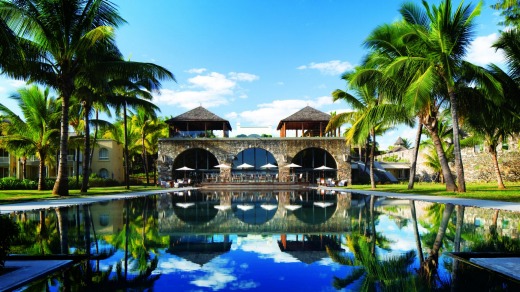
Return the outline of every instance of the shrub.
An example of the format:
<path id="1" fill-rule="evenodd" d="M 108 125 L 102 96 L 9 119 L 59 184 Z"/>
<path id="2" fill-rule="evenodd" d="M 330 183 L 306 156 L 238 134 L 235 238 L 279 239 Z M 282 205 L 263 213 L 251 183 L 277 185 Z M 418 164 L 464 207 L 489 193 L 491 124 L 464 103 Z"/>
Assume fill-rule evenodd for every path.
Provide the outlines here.
<path id="1" fill-rule="evenodd" d="M 0 215 L 0 230 L 2 230 L 2 236 L 0 236 L 0 271 L 4 268 L 6 258 L 10 251 L 11 245 L 15 238 L 18 236 L 19 232 L 18 226 L 10 218 L 6 216 Z"/>

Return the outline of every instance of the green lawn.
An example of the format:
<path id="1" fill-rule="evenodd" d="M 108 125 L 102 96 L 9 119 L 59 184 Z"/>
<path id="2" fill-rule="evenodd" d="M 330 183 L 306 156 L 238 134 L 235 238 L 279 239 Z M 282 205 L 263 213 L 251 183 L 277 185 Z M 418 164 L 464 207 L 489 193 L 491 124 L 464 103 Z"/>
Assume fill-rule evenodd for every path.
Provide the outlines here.
<path id="1" fill-rule="evenodd" d="M 375 191 L 401 193 L 410 193 L 422 195 L 442 196 L 466 198 L 471 198 L 489 200 L 496 200 L 514 202 L 520 202 L 520 183 L 506 183 L 506 190 L 499 190 L 496 183 L 467 183 L 466 187 L 467 191 L 466 193 L 447 192 L 444 185 L 435 183 L 416 183 L 413 190 L 407 190 L 407 183 L 402 184 L 393 184 L 377 185 Z M 371 190 L 370 185 L 354 185 L 347 188 L 350 189 L 354 189 Z"/>
<path id="2" fill-rule="evenodd" d="M 432 183 L 416 183 L 414 190 L 407 190 L 407 184 L 393 184 L 377 185 L 375 191 L 402 193 L 410 193 L 422 195 L 443 196 L 449 196 L 465 198 L 470 198 L 516 202 L 520 202 L 520 183 L 506 183 L 506 190 L 497 190 L 496 183 L 467 183 L 467 193 L 463 193 L 445 192 L 445 185 Z M 22 191 L 0 190 L 0 204 L 42 199 L 55 199 L 60 197 L 52 195 L 50 190 L 39 192 L 34 190 L 28 191 Z M 132 186 L 129 191 L 123 186 L 118 187 L 90 188 L 86 195 L 90 196 L 130 192 L 147 191 L 161 188 L 154 187 Z M 354 185 L 347 188 L 352 189 L 371 190 L 370 185 Z M 70 190 L 70 197 L 82 196 L 78 190 Z"/>
<path id="3" fill-rule="evenodd" d="M 61 197 L 52 195 L 52 191 L 50 190 L 41 191 L 33 190 L 0 190 L 0 204 L 19 202 L 42 199 L 56 199 Z M 81 194 L 79 190 L 70 190 L 69 193 L 71 197 L 80 197 L 84 195 L 89 196 L 112 194 L 132 192 L 147 191 L 161 188 L 148 186 L 149 187 L 139 186 L 131 186 L 128 191 L 125 186 L 119 186 L 117 187 L 96 187 L 90 188 L 86 194 Z"/>

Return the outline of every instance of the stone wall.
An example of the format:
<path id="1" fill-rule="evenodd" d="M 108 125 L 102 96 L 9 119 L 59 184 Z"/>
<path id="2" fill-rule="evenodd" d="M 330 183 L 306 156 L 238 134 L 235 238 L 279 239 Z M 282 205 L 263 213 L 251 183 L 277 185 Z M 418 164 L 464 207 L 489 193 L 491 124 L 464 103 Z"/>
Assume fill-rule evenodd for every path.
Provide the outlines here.
<path id="1" fill-rule="evenodd" d="M 497 179 L 491 155 L 479 147 L 463 148 L 461 152 L 463 163 L 466 182 L 495 182 Z M 502 173 L 503 180 L 512 182 L 516 181 L 520 181 L 520 154 L 517 143 L 510 142 L 508 148 L 513 150 L 498 149 L 499 168 Z M 434 174 L 432 169 L 424 165 L 426 160 L 423 154 L 419 153 L 417 165 L 417 175 L 420 181 L 431 181 Z M 381 155 L 376 158 L 382 162 L 384 157 L 397 155 L 398 158 L 410 163 L 410 166 L 413 158 L 413 153 L 414 149 L 408 149 L 408 150 Z M 451 170 L 455 173 L 454 164 L 450 163 Z"/>
<path id="2" fill-rule="evenodd" d="M 254 139 L 248 138 L 199 138 L 195 139 L 169 138 L 159 140 L 158 163 L 159 180 L 168 180 L 172 172 L 172 165 L 176 157 L 186 150 L 196 148 L 205 149 L 214 155 L 219 163 L 231 164 L 233 157 L 242 151 L 249 148 L 260 148 L 272 153 L 278 164 L 280 178 L 289 174 L 290 168 L 284 166 L 291 163 L 292 159 L 301 151 L 308 148 L 320 148 L 330 153 L 335 160 L 337 168 L 337 179 L 351 181 L 351 167 L 347 159 L 350 148 L 345 142 L 344 138 L 328 137 L 310 137 L 308 138 L 258 138 Z M 222 174 L 229 175 L 230 169 L 221 169 Z"/>

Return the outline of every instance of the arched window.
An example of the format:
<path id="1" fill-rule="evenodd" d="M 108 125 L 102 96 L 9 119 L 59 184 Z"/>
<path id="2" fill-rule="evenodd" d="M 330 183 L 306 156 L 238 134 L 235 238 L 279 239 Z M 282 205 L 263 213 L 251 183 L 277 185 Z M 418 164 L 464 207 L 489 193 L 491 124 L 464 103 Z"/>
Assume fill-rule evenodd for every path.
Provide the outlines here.
<path id="1" fill-rule="evenodd" d="M 101 148 L 99 151 L 99 160 L 108 160 L 109 158 L 109 156 L 108 149 L 104 148 Z"/>
<path id="2" fill-rule="evenodd" d="M 103 168 L 99 170 L 99 175 L 101 178 L 105 178 L 105 179 L 109 177 L 109 173 L 107 169 Z"/>

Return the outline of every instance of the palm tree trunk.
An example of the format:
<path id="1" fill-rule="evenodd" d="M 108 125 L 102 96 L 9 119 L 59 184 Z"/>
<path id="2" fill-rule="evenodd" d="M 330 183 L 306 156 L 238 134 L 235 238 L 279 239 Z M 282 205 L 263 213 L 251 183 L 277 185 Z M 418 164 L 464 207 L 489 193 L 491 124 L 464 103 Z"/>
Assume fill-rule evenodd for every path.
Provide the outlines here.
<path id="1" fill-rule="evenodd" d="M 424 256 L 422 250 L 422 246 L 419 232 L 418 227 L 418 223 L 416 213 L 415 202 L 414 200 L 410 200 L 410 205 L 412 220 L 413 227 L 414 229 L 414 233 L 416 244 L 418 257 L 420 261 L 420 265 L 422 265 L 424 261 Z"/>
<path id="2" fill-rule="evenodd" d="M 27 158 L 24 154 L 24 157 L 23 155 L 21 159 L 22 169 L 22 174 L 21 172 L 22 179 L 26 179 L 26 168 Z"/>
<path id="3" fill-rule="evenodd" d="M 126 102 L 123 102 L 123 108 L 124 128 L 124 148 L 125 146 L 124 153 L 125 173 L 125 179 L 126 189 L 130 189 L 129 174 L 129 165 L 128 144 L 127 123 Z"/>
<path id="4" fill-rule="evenodd" d="M 429 131 L 441 165 L 442 169 L 443 177 L 445 181 L 446 185 L 446 191 L 457 191 L 457 187 L 454 180 L 443 148 L 442 143 L 438 135 L 436 127 L 433 129 L 427 127 L 428 131 Z"/>
<path id="5" fill-rule="evenodd" d="M 440 226 L 428 259 L 424 262 L 420 269 L 420 274 L 428 278 L 426 279 L 432 280 L 434 275 L 437 273 L 438 261 L 439 251 L 442 244 L 451 215 L 454 209 L 454 205 L 448 202 L 445 206 Z"/>
<path id="6" fill-rule="evenodd" d="M 422 126 L 423 126 L 419 118 L 418 120 L 418 124 L 415 142 L 415 146 L 412 164 L 410 170 L 408 189 L 410 190 L 414 188 L 415 177 L 419 148 L 421 138 L 422 130 Z"/>
<path id="7" fill-rule="evenodd" d="M 79 171 L 80 167 L 79 164 L 79 160 L 80 148 L 78 147 L 76 147 L 75 153 L 76 171 L 76 189 L 79 185 Z"/>
<path id="8" fill-rule="evenodd" d="M 142 137 L 142 154 L 143 164 L 145 172 L 146 180 L 146 184 L 148 187 L 149 183 L 149 178 L 148 169 L 147 156 L 145 144 L 145 136 L 144 129 L 141 130 L 143 130 Z"/>
<path id="9" fill-rule="evenodd" d="M 371 195 L 370 202 L 370 211 L 369 209 L 370 214 L 371 236 L 371 240 L 372 240 L 370 249 L 371 253 L 371 254 L 375 256 L 376 239 L 375 220 L 374 209 L 375 205 L 375 201 L 376 199 L 374 195 Z"/>
<path id="10" fill-rule="evenodd" d="M 496 147 L 494 147 L 490 146 L 489 149 L 490 154 L 491 154 L 495 171 L 495 172 L 497 179 L 498 189 L 505 189 L 505 185 L 504 185 L 499 166 L 498 160 L 498 156 L 496 151 Z"/>
<path id="11" fill-rule="evenodd" d="M 492 222 L 489 228 L 490 230 L 489 229 L 490 234 L 495 235 L 497 231 L 497 227 L 499 212 L 498 208 L 497 210 L 495 210 L 492 220 Z"/>
<path id="12" fill-rule="evenodd" d="M 90 146 L 91 148 L 90 141 L 90 124 L 89 115 L 91 108 L 90 104 L 88 102 L 84 102 L 84 121 L 85 125 L 84 142 L 84 148 L 83 171 L 83 176 L 81 188 L 81 193 L 86 193 L 88 189 L 88 185 L 90 173 Z"/>
<path id="13" fill-rule="evenodd" d="M 59 160 L 57 177 L 53 188 L 52 195 L 67 196 L 69 195 L 67 166 L 68 142 L 69 112 L 69 108 L 70 98 L 73 88 L 73 84 L 72 80 L 67 80 L 64 77 L 65 81 L 66 87 L 71 87 L 64 90 L 62 90 L 62 94 L 61 98 L 62 102 L 60 138 L 60 145 Z"/>
<path id="14" fill-rule="evenodd" d="M 96 123 L 94 132 L 92 145 L 89 158 L 90 158 L 89 163 L 89 170 L 93 169 L 92 168 L 92 162 L 94 154 L 94 149 L 97 142 L 98 127 L 97 123 Z M 95 120 L 96 118 L 96 121 L 99 119 L 98 114 L 99 116 L 99 112 L 96 108 L 95 114 L 96 112 Z"/>
<path id="15" fill-rule="evenodd" d="M 375 155 L 376 139 L 375 130 L 373 129 L 371 129 L 372 141 L 372 143 L 370 151 L 370 172 L 371 188 L 375 190 L 376 186 L 374 172 Z"/>
<path id="16" fill-rule="evenodd" d="M 87 204 L 86 204 L 84 205 L 83 206 L 84 228 L 84 233 L 86 254 L 89 255 L 91 254 L 91 250 L 90 248 L 91 244 L 90 233 L 90 228 L 91 230 L 90 223 L 91 225 L 89 209 Z"/>
<path id="17" fill-rule="evenodd" d="M 64 207 L 62 208 L 55 208 L 55 211 L 57 215 L 58 222 L 58 226 L 60 242 L 60 248 L 61 254 L 68 254 L 68 207 Z"/>
<path id="18" fill-rule="evenodd" d="M 454 242 L 454 252 L 460 252 L 460 242 L 463 224 L 465 207 L 461 205 L 457 205 L 457 215 L 456 232 Z M 459 260 L 454 257 L 452 264 L 452 274 L 451 272 L 452 280 L 451 291 L 460 291 L 462 287 L 462 284 L 459 279 L 458 274 L 459 276 Z"/>
<path id="19" fill-rule="evenodd" d="M 466 188 L 465 181 L 463 165 L 461 154 L 460 139 L 459 131 L 458 110 L 457 100 L 455 94 L 454 89 L 450 87 L 449 92 L 449 96 L 451 105 L 451 109 L 453 132 L 453 138 L 455 161 L 455 165 L 457 176 L 458 188 L 458 192 L 466 192 Z"/>
<path id="20" fill-rule="evenodd" d="M 38 191 L 40 191 L 44 190 L 45 186 L 44 184 L 45 180 L 45 160 L 46 156 L 44 152 L 45 151 L 38 151 L 40 159 L 39 162 L 39 168 L 38 187 Z"/>

